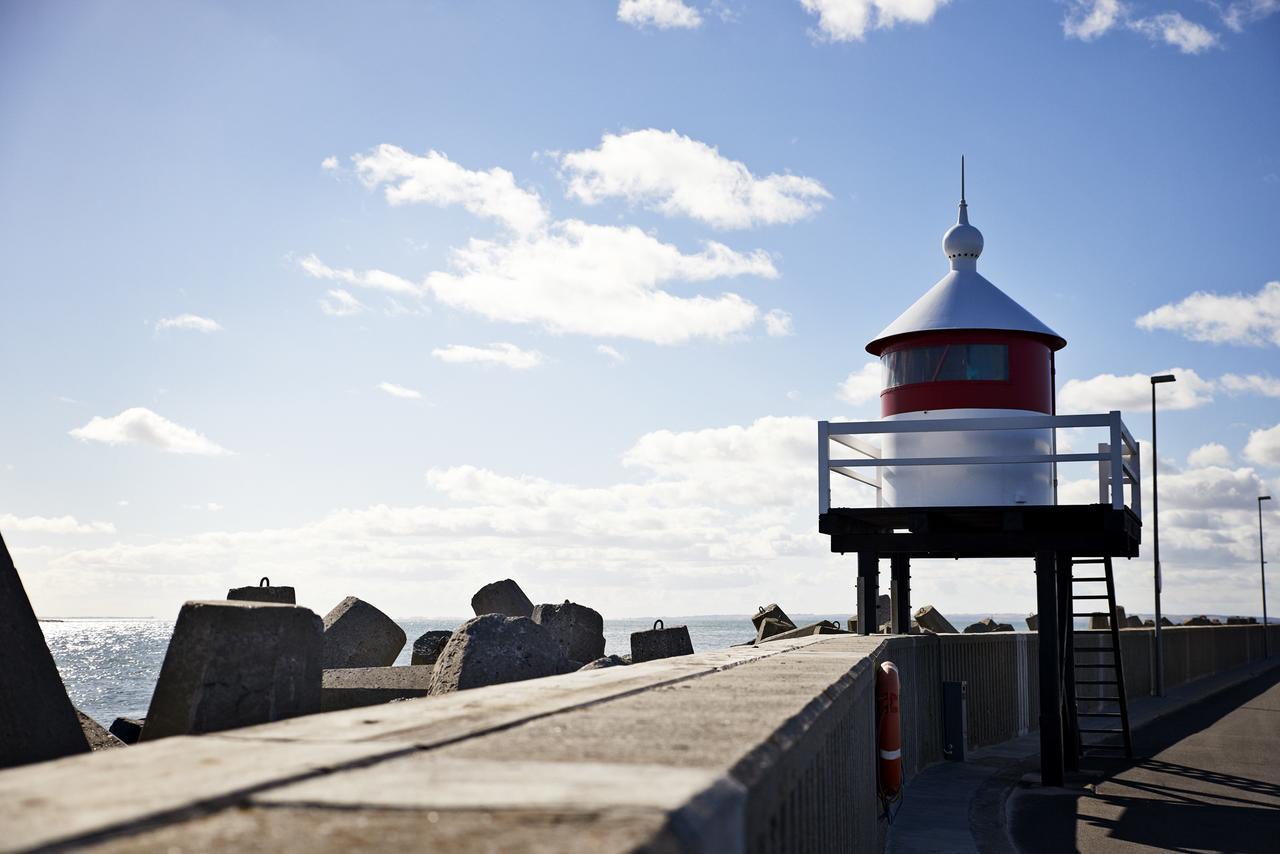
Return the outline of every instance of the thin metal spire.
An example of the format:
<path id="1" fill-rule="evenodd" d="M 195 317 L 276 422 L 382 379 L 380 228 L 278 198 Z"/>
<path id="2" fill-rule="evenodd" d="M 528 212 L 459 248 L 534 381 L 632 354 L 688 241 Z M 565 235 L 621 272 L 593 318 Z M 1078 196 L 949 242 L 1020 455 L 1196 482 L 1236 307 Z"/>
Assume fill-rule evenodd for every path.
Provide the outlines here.
<path id="1" fill-rule="evenodd" d="M 968 225 L 967 206 L 965 195 L 965 170 L 964 155 L 961 156 L 961 196 L 957 220 L 958 224 Z"/>
<path id="2" fill-rule="evenodd" d="M 964 155 L 962 155 L 961 160 L 961 203 L 965 204 L 965 170 Z"/>

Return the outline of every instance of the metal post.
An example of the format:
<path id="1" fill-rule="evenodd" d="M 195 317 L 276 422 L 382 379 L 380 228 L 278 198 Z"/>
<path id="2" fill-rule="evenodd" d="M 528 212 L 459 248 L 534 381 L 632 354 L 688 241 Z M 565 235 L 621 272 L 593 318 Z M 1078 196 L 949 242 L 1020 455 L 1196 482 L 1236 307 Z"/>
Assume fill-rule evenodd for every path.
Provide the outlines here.
<path id="1" fill-rule="evenodd" d="M 1035 561 L 1037 581 L 1038 644 L 1040 720 L 1041 783 L 1046 786 L 1062 786 L 1064 779 L 1064 762 L 1061 711 L 1061 680 L 1059 668 L 1059 635 L 1056 581 L 1056 553 L 1050 549 L 1036 552 Z"/>
<path id="2" fill-rule="evenodd" d="M 891 559 L 891 618 L 893 634 L 909 634 L 911 618 L 910 585 L 910 558 L 905 555 L 893 555 Z"/>
<path id="3" fill-rule="evenodd" d="M 1262 516 L 1262 501 L 1271 499 L 1270 495 L 1258 497 L 1259 551 L 1262 601 L 1264 658 L 1269 658 L 1268 621 L 1266 599 L 1265 562 Z"/>
<path id="4" fill-rule="evenodd" d="M 1158 515 L 1158 461 L 1156 391 L 1156 384 L 1176 381 L 1173 375 L 1151 376 L 1152 406 L 1152 484 L 1153 488 L 1152 503 L 1154 567 L 1154 631 L 1155 653 L 1155 696 L 1164 696 L 1164 680 L 1161 601 L 1162 583 L 1162 570 L 1160 561 Z"/>
<path id="5" fill-rule="evenodd" d="M 1058 607 L 1058 619 L 1060 630 L 1059 654 L 1061 663 L 1062 702 L 1062 717 L 1065 770 L 1070 771 L 1079 771 L 1079 738 L 1076 701 L 1074 639 L 1074 607 L 1071 556 L 1059 552 L 1057 557 L 1056 572 Z"/>
<path id="6" fill-rule="evenodd" d="M 876 624 L 877 614 L 877 603 L 879 592 L 879 554 L 873 551 L 858 551 L 857 608 L 858 630 L 859 635 L 870 635 L 878 628 Z"/>

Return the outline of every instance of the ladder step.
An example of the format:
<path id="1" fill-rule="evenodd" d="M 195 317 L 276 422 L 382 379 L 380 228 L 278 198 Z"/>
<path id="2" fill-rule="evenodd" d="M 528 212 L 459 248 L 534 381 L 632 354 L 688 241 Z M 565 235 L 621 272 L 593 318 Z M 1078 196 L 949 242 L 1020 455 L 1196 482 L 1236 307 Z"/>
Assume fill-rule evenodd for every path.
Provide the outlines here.
<path id="1" fill-rule="evenodd" d="M 1073 650 L 1077 655 L 1098 652 L 1110 652 L 1114 653 L 1115 649 L 1112 647 L 1078 647 Z"/>
<path id="2" fill-rule="evenodd" d="M 1078 669 L 1115 669 L 1116 665 L 1114 663 L 1110 664 L 1103 663 L 1087 664 L 1076 663 L 1075 666 Z"/>
<path id="3" fill-rule="evenodd" d="M 1124 730 L 1122 729 L 1107 729 L 1085 728 L 1081 728 L 1077 731 L 1083 734 L 1123 734 Z M 1091 747 L 1095 745 L 1088 745 Z"/>
<path id="4" fill-rule="evenodd" d="M 1108 579 L 1104 576 L 1102 577 L 1073 577 L 1072 582 L 1106 582 Z"/>
<path id="5" fill-rule="evenodd" d="M 1089 713 L 1081 712 L 1077 712 L 1077 716 L 1082 718 L 1087 717 L 1096 717 L 1119 718 L 1124 717 L 1123 713 L 1115 712 L 1093 712 Z"/>
<path id="6" fill-rule="evenodd" d="M 1089 744 L 1083 746 L 1082 753 L 1087 754 L 1094 751 L 1118 751 L 1127 753 L 1126 748 L 1121 745 L 1112 745 L 1100 744 Z"/>
<path id="7" fill-rule="evenodd" d="M 1088 599 L 1097 600 L 1102 600 L 1109 599 L 1109 596 L 1105 594 L 1091 594 L 1089 595 L 1073 595 L 1071 598 L 1075 600 L 1084 600 Z"/>
<path id="8" fill-rule="evenodd" d="M 1076 680 L 1075 685 L 1109 685 L 1118 686 L 1118 682 L 1111 680 Z M 1103 699 L 1101 698 L 1081 698 L 1084 699 Z"/>

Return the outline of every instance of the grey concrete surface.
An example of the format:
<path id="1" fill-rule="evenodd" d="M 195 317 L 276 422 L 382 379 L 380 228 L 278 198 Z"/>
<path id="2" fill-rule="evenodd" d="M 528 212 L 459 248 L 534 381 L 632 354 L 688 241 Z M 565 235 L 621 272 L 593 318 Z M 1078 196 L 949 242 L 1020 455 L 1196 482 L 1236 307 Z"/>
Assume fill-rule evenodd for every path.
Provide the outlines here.
<path id="1" fill-rule="evenodd" d="M 630 653 L 633 662 L 638 663 L 659 659 L 693 654 L 693 649 L 687 625 L 668 626 L 656 622 L 654 628 L 632 633 L 630 639 Z"/>
<path id="2" fill-rule="evenodd" d="M 371 667 L 384 667 L 392 665 L 406 642 L 406 635 L 396 622 L 376 607 L 350 595 L 327 613 L 323 620 L 323 668 L 328 669 Z"/>
<path id="3" fill-rule="evenodd" d="M 429 692 L 433 671 L 433 666 L 411 666 L 335 669 L 324 671 L 320 699 L 320 710 L 324 712 L 377 705 L 395 700 L 426 696 Z"/>
<path id="4" fill-rule="evenodd" d="M 533 609 L 532 620 L 547 629 L 560 645 L 566 656 L 581 665 L 603 657 L 606 643 L 603 631 L 603 619 L 600 613 L 589 607 L 566 600 L 563 604 L 539 604 Z"/>
<path id="5" fill-rule="evenodd" d="M 1188 851 L 1273 852 L 1280 850 L 1280 679 L 1280 669 L 1275 669 L 1162 718 L 1139 731 L 1135 747 L 1139 759 L 1101 765 L 1102 779 L 1062 789 L 1019 789 L 1009 804 L 1010 833 L 1018 852 L 1089 852 Z"/>
<path id="6" fill-rule="evenodd" d="M 489 613 L 467 621 L 455 631 L 441 652 L 434 669 L 430 692 L 435 695 L 568 673 L 578 669 L 582 662 L 572 662 L 549 629 L 528 618 Z"/>
<path id="7" fill-rule="evenodd" d="M 513 579 L 504 579 L 486 585 L 473 595 L 471 605 L 476 616 L 495 613 L 515 617 L 533 617 L 533 603 Z"/>

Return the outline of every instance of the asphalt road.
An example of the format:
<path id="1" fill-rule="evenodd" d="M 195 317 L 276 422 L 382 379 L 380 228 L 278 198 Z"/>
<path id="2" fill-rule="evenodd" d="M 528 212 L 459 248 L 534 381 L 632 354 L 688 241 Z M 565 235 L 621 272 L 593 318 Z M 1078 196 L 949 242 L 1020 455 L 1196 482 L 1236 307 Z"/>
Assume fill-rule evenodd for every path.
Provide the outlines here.
<path id="1" fill-rule="evenodd" d="M 1280 670 L 1274 670 L 1143 728 L 1136 734 L 1135 753 L 1142 758 L 1109 765 L 1102 781 L 1066 789 L 1019 789 L 1007 806 L 1009 834 L 1019 852 L 1126 852 L 1149 851 L 1206 852 L 1280 852 Z"/>

